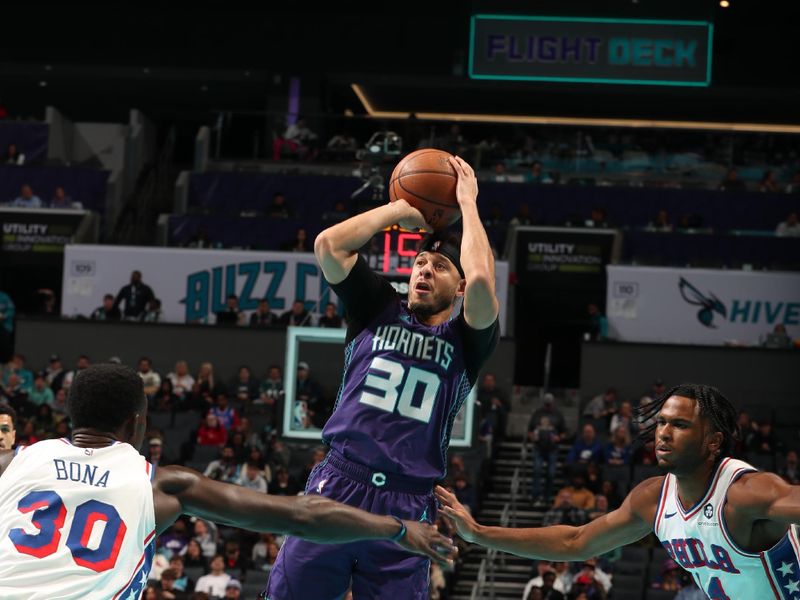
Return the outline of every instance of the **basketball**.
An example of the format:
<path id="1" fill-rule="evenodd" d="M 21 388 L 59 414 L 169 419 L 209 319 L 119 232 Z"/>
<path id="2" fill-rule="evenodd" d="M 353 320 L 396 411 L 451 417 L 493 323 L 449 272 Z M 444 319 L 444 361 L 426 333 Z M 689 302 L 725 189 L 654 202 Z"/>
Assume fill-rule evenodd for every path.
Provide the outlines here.
<path id="1" fill-rule="evenodd" d="M 427 223 L 435 230 L 452 225 L 462 216 L 456 197 L 457 174 L 449 161 L 450 154 L 441 150 L 428 148 L 418 150 L 407 155 L 398 163 L 391 175 L 389 186 L 389 197 L 392 202 L 402 198 L 419 210 L 424 216 Z"/>

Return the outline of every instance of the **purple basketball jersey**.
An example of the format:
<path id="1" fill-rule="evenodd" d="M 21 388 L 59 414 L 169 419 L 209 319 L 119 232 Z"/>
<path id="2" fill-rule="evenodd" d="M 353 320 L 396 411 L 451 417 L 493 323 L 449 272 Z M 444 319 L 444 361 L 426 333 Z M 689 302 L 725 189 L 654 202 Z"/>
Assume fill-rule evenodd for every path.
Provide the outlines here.
<path id="1" fill-rule="evenodd" d="M 446 454 L 454 418 L 469 394 L 473 383 L 465 365 L 462 330 L 465 325 L 463 316 L 433 327 L 422 324 L 398 297 L 387 305 L 346 347 L 343 379 L 332 415 L 323 429 L 323 440 L 348 459 L 386 473 L 398 473 L 422 479 L 436 480 L 444 476 L 446 469 Z"/>

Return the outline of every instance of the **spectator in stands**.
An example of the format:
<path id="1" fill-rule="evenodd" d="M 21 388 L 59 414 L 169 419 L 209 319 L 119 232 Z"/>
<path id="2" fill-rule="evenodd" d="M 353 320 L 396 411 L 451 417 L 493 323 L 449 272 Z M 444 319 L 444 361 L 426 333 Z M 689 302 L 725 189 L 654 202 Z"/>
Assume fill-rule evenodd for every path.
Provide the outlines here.
<path id="1" fill-rule="evenodd" d="M 335 202 L 333 209 L 325 212 L 322 216 L 322 220 L 332 223 L 337 223 L 345 220 L 350 217 L 350 213 L 346 207 L 345 202 L 339 200 Z"/>
<path id="2" fill-rule="evenodd" d="M 585 469 L 579 467 L 571 468 L 570 485 L 564 487 L 559 493 L 565 491 L 569 492 L 572 505 L 582 510 L 587 511 L 593 509 L 595 505 L 595 498 L 593 493 L 586 487 L 585 476 Z"/>
<path id="3" fill-rule="evenodd" d="M 30 184 L 22 184 L 20 191 L 20 195 L 13 200 L 10 206 L 22 208 L 42 208 L 42 202 L 40 198 L 34 194 Z"/>
<path id="4" fill-rule="evenodd" d="M 537 504 L 541 504 L 547 501 L 551 496 L 556 466 L 558 445 L 565 431 L 565 424 L 563 416 L 559 410 L 554 407 L 554 395 L 547 393 L 543 399 L 543 407 L 535 411 L 530 418 L 527 437 L 533 444 L 532 454 L 533 461 L 532 501 Z M 542 493 L 541 479 L 544 461 L 548 464 L 543 497 Z"/>
<path id="5" fill-rule="evenodd" d="M 602 341 L 608 339 L 608 322 L 606 317 L 601 310 L 598 303 L 591 303 L 587 305 L 588 321 L 588 331 L 589 339 L 596 341 Z"/>
<path id="6" fill-rule="evenodd" d="M 208 414 L 216 416 L 220 424 L 225 430 L 229 432 L 240 424 L 240 418 L 236 409 L 229 405 L 228 396 L 224 391 L 220 391 L 216 396 L 215 404 L 209 410 Z M 246 382 L 245 385 L 251 385 Z"/>
<path id="7" fill-rule="evenodd" d="M 131 273 L 130 283 L 122 287 L 119 291 L 116 297 L 114 307 L 118 308 L 121 303 L 125 302 L 125 307 L 122 312 L 124 318 L 130 320 L 140 320 L 146 311 L 148 302 L 154 297 L 153 290 L 147 285 L 142 282 L 142 275 L 140 271 L 136 270 Z"/>
<path id="8" fill-rule="evenodd" d="M 17 353 L 12 356 L 11 360 L 6 366 L 3 372 L 2 381 L 4 385 L 8 384 L 10 377 L 15 375 L 19 380 L 19 385 L 26 395 L 33 389 L 34 377 L 32 371 L 26 368 L 26 358 L 22 353 Z"/>
<path id="9" fill-rule="evenodd" d="M 626 465 L 630 464 L 631 452 L 631 440 L 628 428 L 623 425 L 620 425 L 613 431 L 611 441 L 605 446 L 604 453 L 605 463 L 609 465 L 618 466 Z"/>
<path id="10" fill-rule="evenodd" d="M 782 323 L 777 323 L 771 332 L 765 336 L 762 345 L 766 348 L 790 348 L 792 345 L 792 340 L 788 334 L 785 325 Z"/>
<path id="11" fill-rule="evenodd" d="M 148 445 L 147 460 L 156 467 L 169 465 L 175 462 L 163 453 L 163 440 L 159 437 L 154 437 L 149 440 Z"/>
<path id="12" fill-rule="evenodd" d="M 507 171 L 504 162 L 500 160 L 496 161 L 492 168 L 493 174 L 491 180 L 495 182 L 506 182 L 508 179 Z"/>
<path id="13" fill-rule="evenodd" d="M 158 391 L 161 385 L 161 378 L 159 374 L 152 369 L 152 360 L 148 357 L 143 357 L 139 359 L 138 368 L 138 375 L 142 378 L 145 394 L 149 397 L 154 396 Z"/>
<path id="14" fill-rule="evenodd" d="M 746 190 L 746 185 L 738 176 L 738 171 L 735 167 L 731 167 L 723 180 L 720 184 L 719 189 L 722 191 L 741 191 Z"/>
<path id="15" fill-rule="evenodd" d="M 779 237 L 800 237 L 800 223 L 798 223 L 798 217 L 797 212 L 792 212 L 787 216 L 786 220 L 778 224 L 775 233 Z"/>
<path id="16" fill-rule="evenodd" d="M 172 385 L 173 392 L 180 401 L 184 401 L 190 392 L 196 380 L 190 375 L 188 363 L 184 360 L 178 360 L 175 365 L 174 371 L 166 374 Z"/>
<path id="17" fill-rule="evenodd" d="M 202 445 L 222 446 L 226 443 L 228 434 L 226 429 L 221 425 L 218 417 L 214 414 L 209 412 L 206 416 L 204 421 L 198 429 L 197 440 L 197 444 Z"/>
<path id="18" fill-rule="evenodd" d="M 190 248 L 212 248 L 216 246 L 210 238 L 207 228 L 203 225 L 199 225 L 196 231 L 183 245 Z"/>
<path id="19" fill-rule="evenodd" d="M 601 463 L 603 456 L 603 450 L 596 438 L 596 432 L 593 425 L 588 423 L 583 425 L 581 433 L 581 437 L 576 440 L 568 453 L 566 462 L 571 465 L 578 464 Z"/>
<path id="20" fill-rule="evenodd" d="M 241 475 L 241 465 L 237 462 L 235 454 L 235 449 L 232 445 L 227 445 L 222 448 L 220 458 L 210 462 L 204 471 L 204 475 L 212 479 L 228 483 L 236 483 L 239 479 Z"/>
<path id="21" fill-rule="evenodd" d="M 257 308 L 250 316 L 249 323 L 251 327 L 269 328 L 277 326 L 278 316 L 272 312 L 269 303 L 267 299 L 260 299 Z"/>
<path id="22" fill-rule="evenodd" d="M 307 231 L 304 227 L 300 227 L 296 231 L 294 239 L 284 243 L 281 249 L 285 251 L 298 252 L 311 252 L 312 248 L 308 240 Z"/>
<path id="23" fill-rule="evenodd" d="M 238 485 L 257 491 L 264 493 L 268 491 L 267 481 L 261 473 L 261 469 L 257 463 L 253 462 L 248 462 L 240 474 Z"/>
<path id="24" fill-rule="evenodd" d="M 281 160 L 281 152 L 284 146 L 288 147 L 291 151 L 297 153 L 300 158 L 306 160 L 313 160 L 318 153 L 317 143 L 318 141 L 318 135 L 309 129 L 305 118 L 300 115 L 295 123 L 289 125 L 286 130 L 282 138 L 276 138 L 273 144 L 273 160 Z"/>
<path id="25" fill-rule="evenodd" d="M 18 446 L 29 446 L 34 444 L 40 440 L 35 431 L 33 418 L 26 421 L 22 421 L 22 429 L 18 432 L 16 441 Z"/>
<path id="26" fill-rule="evenodd" d="M 662 564 L 660 576 L 660 581 L 656 581 L 652 583 L 652 588 L 661 589 L 667 591 L 678 591 L 680 588 L 680 580 L 679 573 L 681 568 L 673 559 L 666 559 Z"/>
<path id="27" fill-rule="evenodd" d="M 660 209 L 657 214 L 655 218 L 651 221 L 648 228 L 654 230 L 664 232 L 673 232 L 673 227 L 669 220 L 668 213 L 665 209 Z"/>
<path id="28" fill-rule="evenodd" d="M 49 438 L 53 437 L 53 432 L 55 425 L 55 421 L 51 404 L 43 404 L 38 407 L 34 420 L 36 434 L 41 438 Z"/>
<path id="29" fill-rule="evenodd" d="M 91 317 L 92 320 L 105 321 L 116 321 L 120 320 L 122 316 L 120 310 L 115 304 L 115 297 L 111 294 L 106 294 L 103 298 L 103 304 L 92 312 Z"/>
<path id="30" fill-rule="evenodd" d="M 62 387 L 63 378 L 66 374 L 59 356 L 60 355 L 54 354 L 49 357 L 48 364 L 44 371 L 47 383 L 55 393 Z"/>
<path id="31" fill-rule="evenodd" d="M 58 209 L 83 209 L 82 203 L 74 201 L 71 196 L 67 195 L 64 186 L 57 186 L 49 204 L 49 208 Z"/>
<path id="32" fill-rule="evenodd" d="M 784 480 L 793 485 L 800 483 L 800 464 L 798 460 L 798 455 L 796 451 L 790 449 L 786 455 L 783 467 L 780 469 L 779 474 Z"/>
<path id="33" fill-rule="evenodd" d="M 292 215 L 292 211 L 286 199 L 285 195 L 281 192 L 275 192 L 271 203 L 267 210 L 267 216 L 273 218 L 290 218 Z"/>
<path id="34" fill-rule="evenodd" d="M 306 402 L 308 409 L 308 415 L 314 427 L 322 428 L 327 421 L 332 411 L 333 407 L 324 394 L 321 386 L 311 377 L 309 364 L 304 361 L 299 361 L 297 369 L 297 377 L 295 389 L 295 397 L 297 401 Z"/>
<path id="35" fill-rule="evenodd" d="M 225 573 L 225 560 L 223 556 L 218 554 L 214 556 L 210 563 L 210 573 L 199 578 L 194 590 L 196 592 L 204 592 L 213 598 L 220 598 L 224 597 L 227 584 L 232 578 L 229 574 Z"/>
<path id="36" fill-rule="evenodd" d="M 161 382 L 159 389 L 153 396 L 151 404 L 152 410 L 163 412 L 171 412 L 177 409 L 180 403 L 179 399 L 173 390 L 173 386 L 172 381 L 168 378 L 164 378 Z"/>
<path id="37" fill-rule="evenodd" d="M 622 499 L 618 491 L 617 483 L 608 480 L 604 480 L 601 485 L 600 489 L 600 493 L 607 499 L 610 510 L 614 510 L 620 506 Z"/>
<path id="38" fill-rule="evenodd" d="M 573 581 L 579 585 L 587 585 L 587 598 L 591 599 L 594 598 L 600 599 L 605 598 L 612 585 L 611 577 L 600 569 L 595 558 L 589 558 L 583 563 L 580 571 L 575 576 Z"/>
<path id="39" fill-rule="evenodd" d="M 165 533 L 160 536 L 160 540 L 161 549 L 165 551 L 169 557 L 176 555 L 180 555 L 184 554 L 190 538 L 189 537 L 185 520 L 179 517 Z"/>
<path id="40" fill-rule="evenodd" d="M 212 394 L 217 392 L 217 388 L 215 380 L 213 364 L 209 362 L 205 362 L 201 364 L 196 381 L 199 386 L 201 393 L 208 393 Z"/>
<path id="41" fill-rule="evenodd" d="M 142 318 L 142 322 L 154 323 L 163 321 L 162 302 L 157 298 L 151 298 L 147 303 L 145 312 Z"/>
<path id="42" fill-rule="evenodd" d="M 54 403 L 54 395 L 51 389 L 47 385 L 44 372 L 35 374 L 33 387 L 28 396 L 28 400 L 36 406 L 51 405 Z"/>
<path id="43" fill-rule="evenodd" d="M 307 481 L 309 475 L 313 469 L 323 461 L 327 453 L 327 449 L 323 446 L 318 446 L 313 450 L 309 461 L 305 467 L 303 472 L 302 479 L 303 481 Z"/>
<path id="44" fill-rule="evenodd" d="M 267 424 L 272 431 L 279 425 L 279 421 L 278 417 L 283 403 L 284 389 L 281 369 L 276 365 L 271 365 L 268 369 L 267 377 L 262 381 L 259 391 L 259 398 L 254 402 L 263 406 L 262 411 L 268 415 L 268 420 Z"/>
<path id="45" fill-rule="evenodd" d="M 759 184 L 759 192 L 771 192 L 775 193 L 780 191 L 779 185 L 775 179 L 775 175 L 773 170 L 766 170 L 763 174 Z"/>
<path id="46" fill-rule="evenodd" d="M 243 406 L 247 406 L 259 397 L 259 383 L 252 375 L 250 368 L 243 364 L 239 369 L 236 378 L 231 383 L 231 388 L 234 392 L 236 398 Z M 223 421 L 226 427 L 231 428 Z"/>
<path id="47" fill-rule="evenodd" d="M 332 328 L 342 328 L 342 318 L 337 313 L 337 309 L 336 304 L 330 302 L 327 303 L 323 314 L 319 319 L 317 324 L 319 327 Z"/>
<path id="48" fill-rule="evenodd" d="M 194 522 L 193 527 L 193 537 L 192 539 L 197 546 L 199 556 L 211 559 L 216 554 L 219 534 L 216 524 L 212 522 L 197 518 Z M 191 550 L 187 545 L 187 556 Z M 191 540 L 189 544 L 191 547 Z"/>
<path id="49" fill-rule="evenodd" d="M 275 474 L 275 480 L 272 486 L 270 486 L 269 493 L 276 495 L 292 496 L 297 494 L 302 489 L 290 474 L 287 469 L 281 466 L 276 469 Z"/>
<path id="50" fill-rule="evenodd" d="M 229 294 L 227 297 L 225 310 L 221 311 L 215 313 L 217 325 L 230 326 L 243 325 L 245 322 L 245 314 L 239 309 L 238 298 L 235 294 Z"/>
<path id="51" fill-rule="evenodd" d="M 161 573 L 160 584 L 156 589 L 158 593 L 157 598 L 164 600 L 185 600 L 189 597 L 185 592 L 175 588 L 175 583 L 177 579 L 177 571 L 171 568 L 167 568 Z"/>
<path id="52" fill-rule="evenodd" d="M 609 511 L 609 506 L 607 498 L 601 494 L 597 494 L 595 497 L 595 505 L 593 509 L 588 512 L 588 516 L 589 520 L 594 520 L 608 513 Z"/>
<path id="53" fill-rule="evenodd" d="M 327 154 L 335 156 L 338 155 L 346 159 L 354 158 L 356 150 L 358 149 L 358 141 L 346 130 L 338 133 L 331 137 L 326 146 Z"/>
<path id="54" fill-rule="evenodd" d="M 494 373 L 488 372 L 482 377 L 478 392 L 478 401 L 480 405 L 481 419 L 488 419 L 492 430 L 494 447 L 504 438 L 507 426 L 507 421 L 510 405 L 508 397 L 505 391 L 499 388 L 496 383 L 496 377 Z"/>
<path id="55" fill-rule="evenodd" d="M 0 450 L 9 450 L 15 448 L 16 437 L 17 415 L 15 410 L 11 406 L 0 403 Z"/>
<path id="56" fill-rule="evenodd" d="M 463 135 L 459 123 L 451 123 L 448 133 L 441 138 L 441 149 L 442 149 L 454 155 L 461 156 L 467 151 L 468 143 Z"/>
<path id="57" fill-rule="evenodd" d="M 608 420 L 609 424 L 611 418 L 616 412 L 617 408 L 616 404 L 617 398 L 617 392 L 615 388 L 609 387 L 605 392 L 594 397 L 585 407 L 582 414 L 586 417 L 590 417 L 595 419 L 599 419 L 603 418 Z"/>
<path id="58" fill-rule="evenodd" d="M 185 560 L 183 556 L 172 556 L 169 561 L 169 567 L 175 574 L 174 589 L 182 593 L 194 588 L 194 581 L 185 574 Z M 188 556 L 192 545 L 197 546 L 196 542 L 190 539 L 184 556 Z M 189 597 L 185 593 L 182 597 L 178 595 L 178 600 Z M 201 566 L 205 570 L 205 564 L 196 566 Z M 163 571 L 162 576 L 163 579 Z"/>
<path id="59" fill-rule="evenodd" d="M 564 488 L 557 493 L 554 505 L 545 513 L 542 523 L 543 526 L 557 525 L 561 524 L 566 525 L 579 526 L 584 524 L 589 520 L 586 512 L 574 504 L 571 493 L 568 488 Z"/>
<path id="60" fill-rule="evenodd" d="M 776 453 L 782 450 L 783 445 L 777 437 L 772 427 L 772 424 L 768 422 L 762 422 L 750 438 L 747 445 L 748 451 L 757 455 L 768 457 L 774 457 Z"/>
<path id="61" fill-rule="evenodd" d="M 639 424 L 637 419 L 633 412 L 631 402 L 625 401 L 621 403 L 618 413 L 612 416 L 609 430 L 612 435 L 620 426 L 625 428 L 628 432 L 630 439 L 633 439 L 637 437 L 639 432 Z"/>
<path id="62" fill-rule="evenodd" d="M 526 178 L 526 182 L 534 184 L 550 184 L 554 183 L 553 177 L 547 172 L 543 171 L 542 164 L 538 161 L 534 161 Z"/>
<path id="63" fill-rule="evenodd" d="M 470 509 L 470 511 L 473 515 L 477 514 L 477 496 L 475 490 L 464 473 L 459 473 L 454 477 L 453 492 L 462 504 Z"/>
<path id="64" fill-rule="evenodd" d="M 8 144 L 3 163 L 11 165 L 22 166 L 25 162 L 25 155 L 19 152 L 18 148 L 16 144 L 12 142 Z"/>
<path id="65" fill-rule="evenodd" d="M 696 582 L 692 576 L 685 577 L 682 573 L 681 582 L 682 587 L 673 600 L 707 600 L 708 596 L 699 588 L 697 586 Z"/>
<path id="66" fill-rule="evenodd" d="M 562 594 L 568 593 L 568 589 L 564 585 L 563 581 L 558 575 L 551 561 L 539 560 L 536 564 L 537 575 L 528 581 L 525 588 L 522 596 L 523 600 L 528 600 L 532 589 L 537 588 L 541 590 L 545 584 L 545 578 L 551 582 L 549 588 L 557 593 Z M 550 597 L 555 599 L 555 596 Z"/>
<path id="67" fill-rule="evenodd" d="M 91 363 L 90 358 L 85 355 L 81 355 L 78 359 L 76 369 L 68 371 L 63 378 L 62 387 L 68 392 L 74 378 L 77 373 L 89 367 Z"/>
<path id="68" fill-rule="evenodd" d="M 201 568 L 205 571 L 208 566 L 208 558 L 203 553 L 200 545 L 196 539 L 191 539 L 187 545 L 186 553 L 183 557 L 185 567 L 190 568 Z M 214 542 L 212 554 L 216 554 L 216 544 Z M 193 589 L 194 585 L 188 585 L 186 589 Z"/>
<path id="69" fill-rule="evenodd" d="M 291 309 L 283 313 L 279 319 L 279 324 L 281 327 L 298 326 L 309 326 L 311 323 L 311 313 L 306 309 L 303 301 L 297 298 L 293 303 Z"/>
<path id="70" fill-rule="evenodd" d="M 66 420 L 67 416 L 66 405 L 67 394 L 65 388 L 61 387 L 55 393 L 53 407 L 54 417 L 57 421 Z"/>

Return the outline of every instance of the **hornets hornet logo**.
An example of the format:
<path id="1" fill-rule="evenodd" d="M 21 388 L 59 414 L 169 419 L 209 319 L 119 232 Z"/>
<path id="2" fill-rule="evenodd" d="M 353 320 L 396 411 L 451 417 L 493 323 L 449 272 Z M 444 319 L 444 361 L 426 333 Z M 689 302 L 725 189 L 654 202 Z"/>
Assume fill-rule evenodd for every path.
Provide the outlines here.
<path id="1" fill-rule="evenodd" d="M 713 506 L 710 502 L 709 505 L 708 503 L 704 508 L 704 515 L 707 519 L 711 519 L 713 516 L 714 511 Z"/>
<path id="2" fill-rule="evenodd" d="M 679 283 L 679 289 L 682 297 L 687 303 L 701 307 L 697 315 L 698 320 L 705 326 L 711 328 L 717 328 L 713 323 L 714 313 L 719 314 L 721 317 L 726 318 L 727 312 L 725 305 L 710 291 L 707 297 L 699 290 L 685 279 L 681 277 Z"/>

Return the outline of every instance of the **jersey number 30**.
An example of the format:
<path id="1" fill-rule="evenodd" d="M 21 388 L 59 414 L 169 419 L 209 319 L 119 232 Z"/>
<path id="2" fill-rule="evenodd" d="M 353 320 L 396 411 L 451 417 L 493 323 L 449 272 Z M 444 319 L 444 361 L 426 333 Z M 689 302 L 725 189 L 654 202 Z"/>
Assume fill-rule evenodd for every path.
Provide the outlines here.
<path id="1" fill-rule="evenodd" d="M 434 373 L 415 367 L 410 367 L 407 372 L 404 366 L 397 362 L 380 357 L 375 357 L 370 364 L 370 371 L 365 380 L 365 386 L 382 393 L 378 394 L 370 391 L 363 391 L 360 398 L 360 402 L 390 412 L 396 409 L 401 415 L 427 423 L 429 422 L 440 383 L 439 377 Z M 417 407 L 412 403 L 419 384 L 423 385 L 422 398 Z"/>
<path id="2" fill-rule="evenodd" d="M 96 500 L 90 500 L 80 505 L 75 509 L 66 544 L 76 564 L 100 572 L 114 568 L 126 531 L 126 526 L 113 506 Z M 21 553 L 40 558 L 48 557 L 57 551 L 61 538 L 61 531 L 66 519 L 67 511 L 61 498 L 56 491 L 31 491 L 19 501 L 17 508 L 23 514 L 32 513 L 31 520 L 34 526 L 39 529 L 38 533 L 28 534 L 21 528 L 12 529 L 9 533 L 9 537 L 17 550 Z M 89 548 L 90 538 L 99 521 L 103 521 L 105 525 L 100 541 L 96 548 Z"/>

